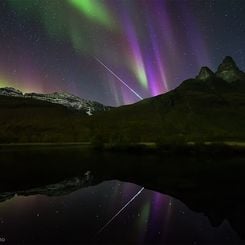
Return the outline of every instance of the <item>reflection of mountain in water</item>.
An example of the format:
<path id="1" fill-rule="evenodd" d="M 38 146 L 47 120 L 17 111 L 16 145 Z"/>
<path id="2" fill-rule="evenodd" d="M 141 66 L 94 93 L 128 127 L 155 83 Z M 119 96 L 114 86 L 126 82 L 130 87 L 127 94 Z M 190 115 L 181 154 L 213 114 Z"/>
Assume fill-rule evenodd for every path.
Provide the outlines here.
<path id="1" fill-rule="evenodd" d="M 89 185 L 95 185 L 107 180 L 117 179 L 121 181 L 134 183 L 149 189 L 157 191 L 174 197 L 180 200 L 188 206 L 192 210 L 203 213 L 207 216 L 213 226 L 219 226 L 224 220 L 228 220 L 231 225 L 239 234 L 243 238 L 245 238 L 245 229 L 243 224 L 245 219 L 245 201 L 243 187 L 245 183 L 244 172 L 244 156 L 234 158 L 226 159 L 195 156 L 191 157 L 170 157 L 147 154 L 138 155 L 134 154 L 95 153 L 78 149 L 55 149 L 49 152 L 45 148 L 27 152 L 17 151 L 15 153 L 6 151 L 0 155 L 0 162 L 5 162 L 1 170 L 2 178 L 0 181 L 0 200 L 3 201 L 12 197 L 16 194 L 25 196 L 29 195 L 40 194 L 51 196 L 65 195 L 69 193 Z M 73 178 L 78 173 L 86 173 L 79 177 Z M 88 168 L 92 173 L 87 172 Z M 22 165 L 26 162 L 26 167 Z M 54 182 L 58 184 L 49 184 Z M 15 168 L 14 172 L 11 170 Z"/>
<path id="2" fill-rule="evenodd" d="M 245 232 L 243 224 L 245 217 L 245 210 L 244 212 L 245 201 L 242 195 L 240 197 L 228 192 L 224 195 L 223 190 L 219 190 L 215 188 L 212 190 L 202 190 L 194 189 L 191 193 L 185 191 L 178 187 L 169 189 L 162 186 L 160 184 L 157 180 L 150 183 L 138 182 L 136 177 L 134 183 L 143 185 L 147 188 L 160 191 L 174 196 L 186 204 L 191 209 L 196 212 L 204 213 L 209 219 L 211 224 L 216 227 L 220 226 L 225 220 L 228 220 L 233 228 L 237 231 L 242 238 L 244 238 Z M 54 184 L 47 185 L 42 187 L 31 188 L 31 189 L 14 192 L 10 192 L 0 193 L 0 203 L 17 195 L 23 196 L 27 196 L 40 194 L 48 196 L 59 196 L 66 195 L 82 188 L 98 183 L 103 180 L 100 176 L 98 179 L 91 177 L 89 170 L 81 177 L 76 177 Z"/>
<path id="3" fill-rule="evenodd" d="M 48 196 L 59 196 L 66 195 L 81 188 L 83 188 L 91 185 L 92 183 L 92 176 L 90 175 L 90 171 L 87 171 L 84 175 L 80 177 L 76 177 L 69 179 L 53 184 L 51 184 L 39 187 L 32 188 L 30 189 L 13 192 L 6 192 L 0 193 L 0 202 L 6 201 L 7 200 L 17 195 L 25 196 L 34 195 L 40 194 Z"/>

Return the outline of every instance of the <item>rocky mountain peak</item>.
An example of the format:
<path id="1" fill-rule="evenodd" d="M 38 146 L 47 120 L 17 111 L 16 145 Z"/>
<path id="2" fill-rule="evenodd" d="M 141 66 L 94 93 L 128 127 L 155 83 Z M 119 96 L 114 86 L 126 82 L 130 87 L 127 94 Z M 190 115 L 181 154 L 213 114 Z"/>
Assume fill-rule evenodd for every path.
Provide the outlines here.
<path id="1" fill-rule="evenodd" d="M 4 95 L 15 96 L 23 96 L 23 94 L 20 90 L 10 87 L 3 87 L 5 88 L 0 88 L 0 95 Z"/>
<path id="2" fill-rule="evenodd" d="M 81 99 L 77 96 L 71 94 L 67 92 L 56 92 L 49 94 L 50 96 L 64 98 L 75 98 L 80 100 Z"/>
<path id="3" fill-rule="evenodd" d="M 226 56 L 223 61 L 219 66 L 216 73 L 216 76 L 228 82 L 233 82 L 241 79 L 242 76 L 244 76 L 243 72 L 240 71 L 232 57 L 228 56 Z"/>
<path id="4" fill-rule="evenodd" d="M 214 76 L 214 72 L 210 69 L 207 67 L 202 67 L 197 77 L 196 78 L 196 79 L 204 81 L 209 79 L 213 77 Z"/>
<path id="5" fill-rule="evenodd" d="M 226 56 L 223 61 L 219 66 L 217 72 L 217 73 L 219 72 L 231 70 L 239 70 L 235 62 L 232 57 L 228 56 Z"/>

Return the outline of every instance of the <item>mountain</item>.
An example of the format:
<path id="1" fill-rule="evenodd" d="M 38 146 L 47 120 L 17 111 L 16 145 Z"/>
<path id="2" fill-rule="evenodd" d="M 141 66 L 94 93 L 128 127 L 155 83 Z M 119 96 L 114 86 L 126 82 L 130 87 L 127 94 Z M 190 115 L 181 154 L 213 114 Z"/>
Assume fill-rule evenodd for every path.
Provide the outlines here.
<path id="1" fill-rule="evenodd" d="M 6 96 L 0 95 L 0 114 L 1 112 L 0 121 L 0 143 L 21 142 L 71 142 L 84 140 L 86 142 L 89 138 L 89 129 L 86 125 L 86 120 L 90 117 L 83 111 L 72 110 L 62 105 L 51 103 L 46 101 L 38 100 L 30 98 L 14 96 Z"/>
<path id="2" fill-rule="evenodd" d="M 47 102 L 48 101 L 63 101 L 64 96 L 71 105 L 73 98 L 63 94 L 44 96 L 44 101 L 36 98 L 42 95 L 17 96 L 18 92 L 11 91 L 15 96 L 0 96 L 0 103 L 1 115 L 0 142 L 44 142 L 99 141 L 116 143 L 147 142 L 173 142 L 236 141 L 245 141 L 245 74 L 237 66 L 231 57 L 226 57 L 216 72 L 212 72 L 209 68 L 203 67 L 196 78 L 186 80 L 173 90 L 161 95 L 143 100 L 131 105 L 123 106 L 87 117 L 88 110 L 83 114 L 59 105 Z"/>
<path id="3" fill-rule="evenodd" d="M 152 98 L 146 99 L 135 104 L 127 106 L 123 106 L 105 114 L 102 114 L 91 118 L 97 131 L 94 134 L 107 141 L 131 142 L 184 141 L 245 141 L 245 77 L 243 72 L 238 69 L 232 58 L 226 57 L 215 73 L 206 67 L 201 68 L 199 75 L 195 78 L 186 80 L 175 89 L 167 93 Z"/>
<path id="4" fill-rule="evenodd" d="M 216 75 L 207 67 L 202 67 L 197 77 L 196 78 L 197 80 L 201 80 L 204 81 L 212 78 Z"/>
<path id="5" fill-rule="evenodd" d="M 220 78 L 229 83 L 237 81 L 245 78 L 245 76 L 243 72 L 239 70 L 239 69 L 236 64 L 232 58 L 233 57 L 228 56 L 223 60 L 222 64 L 220 64 L 216 73 L 216 76 Z"/>
<path id="6" fill-rule="evenodd" d="M 14 88 L 8 87 L 4 87 L 6 88 L 0 88 L 0 95 L 9 96 L 23 97 L 24 96 L 22 92 L 19 90 Z"/>
<path id="7" fill-rule="evenodd" d="M 105 106 L 97 102 L 81 99 L 80 97 L 64 92 L 57 92 L 48 94 L 32 93 L 26 93 L 24 94 L 19 90 L 12 88 L 7 87 L 5 88 L 0 88 L 0 95 L 11 96 L 29 98 L 46 101 L 52 103 L 59 104 L 71 109 L 74 109 L 80 111 L 85 111 L 88 115 L 92 115 L 98 112 L 106 111 L 111 109 L 111 107 L 107 106 Z"/>

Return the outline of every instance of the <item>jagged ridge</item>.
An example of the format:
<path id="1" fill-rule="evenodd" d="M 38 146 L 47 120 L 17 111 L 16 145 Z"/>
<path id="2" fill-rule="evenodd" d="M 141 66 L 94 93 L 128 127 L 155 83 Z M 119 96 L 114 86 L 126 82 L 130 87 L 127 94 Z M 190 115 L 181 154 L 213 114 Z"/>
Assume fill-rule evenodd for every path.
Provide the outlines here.
<path id="1" fill-rule="evenodd" d="M 6 88 L 0 88 L 0 95 L 9 96 L 20 97 L 29 98 L 46 101 L 48 102 L 62 105 L 66 107 L 80 111 L 85 111 L 88 115 L 92 115 L 98 112 L 104 111 L 108 111 L 112 108 L 99 103 L 98 102 L 86 100 L 74 95 L 70 94 L 66 92 L 56 92 L 48 94 L 34 93 L 22 93 L 21 91 L 14 88 L 8 87 L 4 87 Z"/>
<path id="2" fill-rule="evenodd" d="M 219 66 L 216 72 L 215 73 L 207 67 L 202 67 L 200 71 L 198 76 L 195 78 L 198 80 L 205 81 L 214 78 L 214 77 L 219 78 L 229 83 L 234 83 L 232 82 L 238 81 L 244 79 L 245 75 L 245 73 L 244 73 L 240 70 L 239 69 L 234 61 L 231 56 L 226 56 L 223 61 Z"/>
<path id="3" fill-rule="evenodd" d="M 241 79 L 235 80 L 225 80 L 210 72 L 207 68 L 203 68 L 200 75 L 203 80 L 197 79 L 189 79 L 185 81 L 177 88 L 165 94 L 143 100 L 137 103 L 117 108 L 105 113 L 100 113 L 92 117 L 86 117 L 68 110 L 62 110 L 56 106 L 47 106 L 42 101 L 41 106 L 36 102 L 41 100 L 25 99 L 12 96 L 0 96 L 0 99 L 2 99 L 0 141 L 5 142 L 75 142 L 79 141 L 106 142 L 169 142 L 175 141 L 182 142 L 206 142 L 245 141 L 245 84 L 244 73 L 241 71 Z M 234 65 L 226 65 L 231 61 L 227 58 L 220 68 L 218 72 L 229 71 L 240 73 L 239 69 L 234 69 Z M 63 96 L 68 97 L 66 94 L 58 95 L 59 99 Z M 56 94 L 51 96 L 57 98 Z"/>

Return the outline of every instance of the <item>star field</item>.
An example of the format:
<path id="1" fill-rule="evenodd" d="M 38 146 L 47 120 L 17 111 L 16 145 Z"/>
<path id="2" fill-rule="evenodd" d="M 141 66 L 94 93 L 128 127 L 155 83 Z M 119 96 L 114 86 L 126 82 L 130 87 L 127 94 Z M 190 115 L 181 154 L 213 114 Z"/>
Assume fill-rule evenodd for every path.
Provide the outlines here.
<path id="1" fill-rule="evenodd" d="M 176 87 L 185 79 L 196 76 L 201 66 L 208 66 L 215 71 L 224 56 L 231 55 L 241 69 L 245 70 L 244 46 L 245 36 L 245 1 L 239 0 L 138 0 L 1 0 L 0 8 L 0 87 L 11 86 L 27 92 L 43 92 L 66 91 L 84 98 L 98 101 L 108 105 L 119 105 L 131 103 L 138 101 L 140 97 L 144 98 L 164 93 Z M 127 87 L 99 63 L 96 59 L 100 60 L 128 85 Z M 134 90 L 139 96 L 137 97 L 128 87 Z"/>

